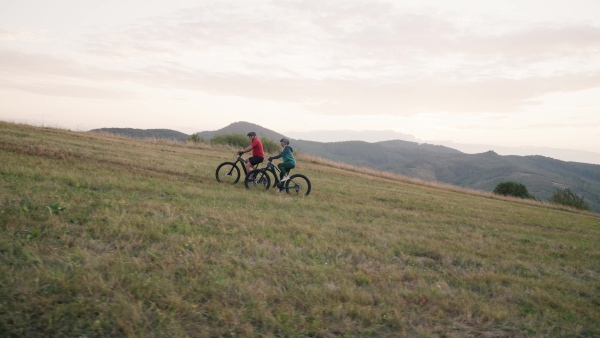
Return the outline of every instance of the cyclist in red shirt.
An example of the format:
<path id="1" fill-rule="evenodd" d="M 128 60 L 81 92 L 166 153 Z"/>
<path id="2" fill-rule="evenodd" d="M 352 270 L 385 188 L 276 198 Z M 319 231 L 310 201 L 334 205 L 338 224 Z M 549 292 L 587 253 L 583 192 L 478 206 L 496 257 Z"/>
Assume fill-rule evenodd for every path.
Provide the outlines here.
<path id="1" fill-rule="evenodd" d="M 250 141 L 251 141 L 251 145 L 250 145 L 238 153 L 240 155 L 247 152 L 252 151 L 252 157 L 246 158 L 246 171 L 248 174 L 251 170 L 251 167 L 264 161 L 264 152 L 262 143 L 256 136 L 256 132 L 249 132 L 247 135 Z"/>

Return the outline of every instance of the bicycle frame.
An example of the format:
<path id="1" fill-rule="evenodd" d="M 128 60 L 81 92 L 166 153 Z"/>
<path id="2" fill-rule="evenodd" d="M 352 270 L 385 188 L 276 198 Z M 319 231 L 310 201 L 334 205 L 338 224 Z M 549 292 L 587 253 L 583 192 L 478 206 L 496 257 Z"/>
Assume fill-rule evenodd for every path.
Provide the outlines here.
<path id="1" fill-rule="evenodd" d="M 228 179 L 223 179 L 226 177 L 232 178 L 234 180 L 229 182 L 234 184 L 238 182 L 241 175 L 245 181 L 248 174 L 246 167 L 246 160 L 238 154 L 236 160 L 232 162 L 224 162 L 219 165 L 216 170 L 216 177 L 218 182 L 222 182 L 229 181 Z M 254 170 L 258 169 L 259 163 L 250 167 Z M 238 162 L 241 164 L 242 170 L 239 169 Z M 220 170 L 225 168 L 225 171 Z M 243 175 L 240 174 L 243 172 Z"/>
<path id="2" fill-rule="evenodd" d="M 280 169 L 276 166 L 270 161 L 267 163 L 267 167 L 264 170 L 271 172 L 275 179 L 274 185 L 273 183 L 273 188 L 274 188 L 280 185 L 281 183 L 278 173 L 281 173 Z"/>
<path id="3" fill-rule="evenodd" d="M 279 189 L 279 191 L 284 190 L 289 194 L 293 192 L 299 194 L 301 193 L 306 196 L 311 192 L 311 184 L 309 179 L 305 175 L 297 173 L 293 175 L 289 175 L 289 179 L 284 182 L 280 180 L 278 173 L 282 171 L 269 160 L 266 167 L 259 169 L 255 169 L 246 175 L 252 175 L 254 172 L 253 179 L 244 181 L 247 189 L 251 189 L 253 187 L 260 187 L 264 186 L 264 190 L 270 188 L 270 175 L 267 173 L 270 172 L 274 178 L 274 183 L 272 186 Z"/>
<path id="4" fill-rule="evenodd" d="M 240 156 L 238 156 L 235 162 L 234 162 L 237 167 L 237 163 L 240 162 L 241 165 L 244 173 L 244 177 L 246 177 L 248 173 L 246 167 L 246 160 Z M 255 167 L 259 166 L 258 165 L 254 165 L 252 170 L 256 169 Z"/>
<path id="5" fill-rule="evenodd" d="M 243 157 L 239 156 L 238 156 L 235 162 L 234 162 L 237 167 L 237 163 L 240 162 L 242 169 L 244 173 L 244 177 L 246 177 L 248 173 L 246 167 L 246 161 Z M 251 171 L 257 169 L 260 164 L 259 162 L 258 164 L 251 166 Z"/>

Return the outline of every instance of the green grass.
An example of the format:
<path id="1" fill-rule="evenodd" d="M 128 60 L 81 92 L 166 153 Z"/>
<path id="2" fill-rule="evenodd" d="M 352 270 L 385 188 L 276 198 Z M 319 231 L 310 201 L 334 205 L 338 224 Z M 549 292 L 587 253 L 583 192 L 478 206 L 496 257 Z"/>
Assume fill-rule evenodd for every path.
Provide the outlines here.
<path id="1" fill-rule="evenodd" d="M 522 201 L 345 165 L 298 154 L 298 172 L 308 175 L 314 187 L 308 198 L 247 190 L 241 185 L 223 185 L 215 182 L 214 171 L 220 162 L 233 160 L 235 150 L 208 144 L 142 140 L 0 122 L 0 337 L 201 337 L 232 336 L 397 337 L 600 337 L 600 215 L 533 201 Z"/>

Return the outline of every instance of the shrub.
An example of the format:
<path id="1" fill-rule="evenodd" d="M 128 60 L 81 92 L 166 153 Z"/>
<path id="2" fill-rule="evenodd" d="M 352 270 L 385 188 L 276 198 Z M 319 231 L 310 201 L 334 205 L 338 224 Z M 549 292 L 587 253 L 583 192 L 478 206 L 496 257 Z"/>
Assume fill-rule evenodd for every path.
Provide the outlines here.
<path id="1" fill-rule="evenodd" d="M 530 195 L 527 190 L 526 186 L 520 183 L 510 181 L 512 182 L 507 182 L 499 183 L 495 188 L 493 192 L 495 194 L 507 196 L 512 196 L 521 198 L 534 199 L 534 196 Z"/>
<path id="2" fill-rule="evenodd" d="M 248 137 L 241 133 L 232 133 L 230 134 L 222 134 L 214 136 L 211 140 L 211 144 L 216 144 L 229 145 L 235 147 L 243 148 L 248 147 L 249 143 Z"/>
<path id="3" fill-rule="evenodd" d="M 241 133 L 233 133 L 229 134 L 222 134 L 214 136 L 211 140 L 211 144 L 218 144 L 229 145 L 234 147 L 245 148 L 250 145 L 248 137 Z M 260 141 L 261 140 L 265 154 L 272 153 L 279 153 L 280 149 L 280 144 L 268 138 L 259 136 Z"/>
<path id="4" fill-rule="evenodd" d="M 281 151 L 281 147 L 279 143 L 265 137 L 266 138 L 261 138 L 261 142 L 262 142 L 265 153 L 266 154 L 271 154 L 275 153 L 277 154 Z"/>
<path id="5" fill-rule="evenodd" d="M 585 210 L 590 210 L 589 205 L 585 202 L 583 197 L 580 197 L 575 194 L 568 188 L 564 189 L 557 189 L 553 194 L 549 201 L 552 203 L 560 204 L 573 207 L 578 209 Z"/>
<path id="6" fill-rule="evenodd" d="M 197 134 L 191 134 L 193 135 L 189 136 L 187 140 L 191 142 L 196 143 L 204 142 L 204 139 Z"/>

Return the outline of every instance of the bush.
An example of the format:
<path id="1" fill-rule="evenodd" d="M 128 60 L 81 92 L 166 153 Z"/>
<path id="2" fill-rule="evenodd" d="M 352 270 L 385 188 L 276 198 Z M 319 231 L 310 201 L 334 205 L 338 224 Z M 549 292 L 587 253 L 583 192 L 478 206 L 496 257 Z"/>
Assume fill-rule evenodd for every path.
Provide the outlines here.
<path id="1" fill-rule="evenodd" d="M 281 152 L 281 147 L 279 143 L 265 137 L 266 138 L 261 138 L 261 142 L 262 142 L 265 153 L 266 154 L 277 154 Z"/>
<path id="2" fill-rule="evenodd" d="M 229 134 L 222 134 L 214 136 L 211 140 L 211 144 L 216 144 L 229 145 L 234 147 L 238 147 L 242 149 L 248 147 L 249 143 L 248 137 L 241 133 L 233 133 Z"/>
<path id="3" fill-rule="evenodd" d="M 573 207 L 578 209 L 585 210 L 590 210 L 589 206 L 584 200 L 584 198 L 580 197 L 575 194 L 568 188 L 564 189 L 557 189 L 553 194 L 549 201 L 552 203 L 560 204 Z"/>
<path id="4" fill-rule="evenodd" d="M 512 196 L 521 198 L 534 199 L 536 198 L 529 194 L 525 185 L 521 184 L 517 182 L 504 182 L 498 184 L 495 188 L 493 192 L 495 194 L 507 196 Z"/>
<path id="5" fill-rule="evenodd" d="M 189 136 L 187 140 L 191 142 L 196 143 L 204 142 L 204 139 L 197 134 L 191 134 L 193 135 Z"/>
<path id="6" fill-rule="evenodd" d="M 228 145 L 242 149 L 247 147 L 251 144 L 247 136 L 241 133 L 232 133 L 230 134 L 222 134 L 214 136 L 211 140 L 211 144 L 217 144 Z M 280 153 L 280 144 L 268 138 L 263 138 L 259 136 L 260 141 L 261 140 L 265 154 L 272 153 Z"/>

